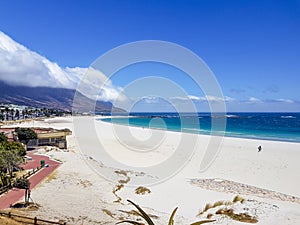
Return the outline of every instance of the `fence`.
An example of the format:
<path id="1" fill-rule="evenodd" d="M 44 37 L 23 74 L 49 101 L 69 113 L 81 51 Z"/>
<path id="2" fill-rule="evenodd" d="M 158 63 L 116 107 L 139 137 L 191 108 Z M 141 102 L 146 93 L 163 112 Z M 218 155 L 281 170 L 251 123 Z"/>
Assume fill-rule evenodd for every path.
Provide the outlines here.
<path id="1" fill-rule="evenodd" d="M 34 169 L 30 171 L 29 171 L 25 174 L 21 177 L 23 178 L 27 178 L 39 171 L 39 170 L 43 168 L 44 167 L 38 167 Z M 11 185 L 3 186 L 5 187 L 0 187 L 0 195 L 1 195 L 6 192 L 10 190 L 13 186 L 14 188 L 14 181 L 12 181 Z"/>
<path id="2" fill-rule="evenodd" d="M 62 225 L 66 225 L 66 222 L 56 222 L 40 219 L 39 219 L 36 217 L 33 218 L 31 217 L 22 216 L 13 214 L 11 212 L 5 213 L 7 212 L 0 212 L 0 216 L 5 216 L 9 218 L 14 219 L 17 221 L 19 221 L 14 218 L 24 219 L 23 220 L 27 220 L 29 224 L 30 223 L 35 225 L 44 224 L 49 224 Z M 23 222 L 25 221 L 21 221 Z"/>
<path id="3" fill-rule="evenodd" d="M 1 195 L 6 192 L 10 189 L 10 186 L 3 186 L 5 187 L 1 187 L 0 190 L 0 195 Z"/>
<path id="4" fill-rule="evenodd" d="M 41 165 L 40 167 L 38 167 L 32 170 L 27 172 L 27 173 L 22 176 L 22 178 L 27 178 L 39 171 L 39 170 L 43 168 Z"/>

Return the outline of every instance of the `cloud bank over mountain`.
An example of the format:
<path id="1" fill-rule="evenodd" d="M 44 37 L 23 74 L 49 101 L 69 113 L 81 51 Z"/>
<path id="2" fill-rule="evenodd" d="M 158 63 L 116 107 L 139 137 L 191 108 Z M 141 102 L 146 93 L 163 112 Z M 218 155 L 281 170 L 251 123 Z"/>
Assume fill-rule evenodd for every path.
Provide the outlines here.
<path id="1" fill-rule="evenodd" d="M 100 72 L 93 69 L 83 68 L 78 67 L 72 68 L 68 67 L 64 68 L 60 67 L 57 63 L 51 61 L 37 53 L 16 42 L 4 33 L 0 31 L 0 80 L 9 85 L 15 86 L 38 87 L 46 87 L 63 88 L 76 89 L 80 81 L 84 76 L 89 70 L 89 76 L 93 73 L 92 75 L 97 74 L 102 76 L 101 81 L 106 82 L 102 85 L 98 83 L 98 87 L 93 87 L 96 96 L 86 95 L 95 99 L 100 99 L 104 101 L 113 101 L 119 94 L 122 89 L 113 85 L 111 81 L 107 81 L 105 75 Z M 91 88 L 90 84 L 87 85 Z"/>
<path id="2" fill-rule="evenodd" d="M 86 70 L 85 68 L 68 68 L 61 68 L 57 63 L 49 61 L 48 59 L 29 49 L 13 40 L 7 35 L 0 31 L 0 80 L 8 84 L 13 85 L 35 87 L 41 86 L 50 87 L 54 87 L 75 88 L 81 76 L 82 77 Z"/>

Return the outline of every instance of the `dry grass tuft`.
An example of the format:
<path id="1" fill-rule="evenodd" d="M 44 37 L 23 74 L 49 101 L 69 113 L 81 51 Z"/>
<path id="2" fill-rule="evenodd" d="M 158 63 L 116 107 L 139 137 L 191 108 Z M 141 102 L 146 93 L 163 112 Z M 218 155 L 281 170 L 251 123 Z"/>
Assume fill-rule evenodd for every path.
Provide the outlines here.
<path id="1" fill-rule="evenodd" d="M 202 209 L 204 210 L 200 212 L 199 211 L 198 216 L 203 214 L 209 210 L 210 209 L 215 208 L 221 206 L 226 206 L 234 204 L 232 202 L 224 201 L 218 201 L 213 204 L 209 203 L 206 204 L 204 209 Z"/>
<path id="2" fill-rule="evenodd" d="M 110 211 L 106 209 L 102 209 L 103 212 L 112 218 L 114 218 L 115 214 L 114 214 Z"/>
<path id="3" fill-rule="evenodd" d="M 135 189 L 135 193 L 141 195 L 150 194 L 151 192 L 151 190 L 145 187 L 139 186 L 141 187 L 139 187 Z"/>
<path id="4" fill-rule="evenodd" d="M 236 196 L 235 196 L 232 202 L 230 201 L 225 201 L 221 200 L 214 203 L 215 204 L 208 203 L 206 204 L 204 209 L 203 210 L 199 212 L 197 216 L 199 216 L 203 214 L 209 210 L 209 209 L 216 208 L 220 206 L 230 206 L 238 202 L 244 203 L 247 200 L 242 197 L 238 195 Z"/>
<path id="5" fill-rule="evenodd" d="M 36 203 L 30 202 L 26 204 L 25 202 L 19 202 L 15 204 L 12 206 L 14 207 L 9 210 L 12 214 L 13 213 L 19 214 L 20 212 L 31 211 L 36 211 L 41 207 L 40 205 Z"/>
<path id="6" fill-rule="evenodd" d="M 242 203 L 246 200 L 244 198 L 238 195 L 236 195 L 233 200 L 233 203 L 240 202 Z"/>
<path id="7" fill-rule="evenodd" d="M 127 171 L 123 170 L 118 170 L 114 171 L 116 174 L 125 176 L 126 178 L 127 176 Z"/>
<path id="8" fill-rule="evenodd" d="M 214 203 L 212 207 L 213 208 L 224 205 L 225 206 L 232 205 L 233 203 L 229 201 L 218 201 Z"/>
<path id="9" fill-rule="evenodd" d="M 211 203 L 207 203 L 205 206 L 205 207 L 203 211 L 204 212 L 208 211 L 209 209 L 213 208 L 213 205 Z"/>
<path id="10" fill-rule="evenodd" d="M 258 221 L 256 217 L 252 216 L 249 215 L 245 213 L 235 214 L 233 210 L 234 209 L 226 209 L 222 208 L 224 209 L 220 209 L 215 213 L 218 214 L 225 215 L 230 217 L 232 219 L 240 222 L 253 223 L 257 223 Z"/>
<path id="11" fill-rule="evenodd" d="M 206 218 L 209 219 L 211 219 L 213 216 L 214 215 L 210 213 L 208 214 L 207 214 Z"/>

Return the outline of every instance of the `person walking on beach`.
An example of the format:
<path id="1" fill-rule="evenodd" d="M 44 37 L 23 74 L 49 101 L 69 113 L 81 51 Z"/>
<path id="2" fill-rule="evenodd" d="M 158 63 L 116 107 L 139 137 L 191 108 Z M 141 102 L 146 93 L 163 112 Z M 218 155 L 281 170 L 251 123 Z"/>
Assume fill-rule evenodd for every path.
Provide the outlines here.
<path id="1" fill-rule="evenodd" d="M 262 149 L 262 147 L 260 146 L 258 146 L 258 151 L 259 153 Z"/>

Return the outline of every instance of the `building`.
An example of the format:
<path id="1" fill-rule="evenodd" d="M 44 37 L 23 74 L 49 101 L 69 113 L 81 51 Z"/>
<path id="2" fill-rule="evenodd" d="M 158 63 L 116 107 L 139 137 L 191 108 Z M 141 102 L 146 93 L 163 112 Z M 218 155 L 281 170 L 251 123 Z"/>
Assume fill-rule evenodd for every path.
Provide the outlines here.
<path id="1" fill-rule="evenodd" d="M 18 139 L 17 135 L 15 131 L 15 128 L 0 128 L 0 132 L 2 132 L 6 135 L 7 139 L 7 141 L 12 142 L 18 141 Z"/>
<path id="2" fill-rule="evenodd" d="M 63 129 L 61 130 L 49 128 L 32 128 L 37 134 L 37 140 L 31 140 L 30 143 L 27 144 L 27 147 L 40 146 L 48 145 L 55 146 L 62 149 L 66 149 L 67 147 L 67 143 L 66 136 L 70 135 L 73 133 L 68 129 Z"/>
<path id="3" fill-rule="evenodd" d="M 60 129 L 46 128 L 30 128 L 33 130 L 37 133 L 37 139 L 30 140 L 27 144 L 27 148 L 32 148 L 38 146 L 43 146 L 48 145 L 55 146 L 62 149 L 66 149 L 67 147 L 67 142 L 66 138 L 67 136 L 72 134 L 72 132 L 68 129 L 64 129 L 58 130 Z M 2 132 L 8 137 L 8 141 L 19 141 L 17 135 L 16 131 L 15 133 L 15 128 L 0 128 L 0 132 Z"/>

